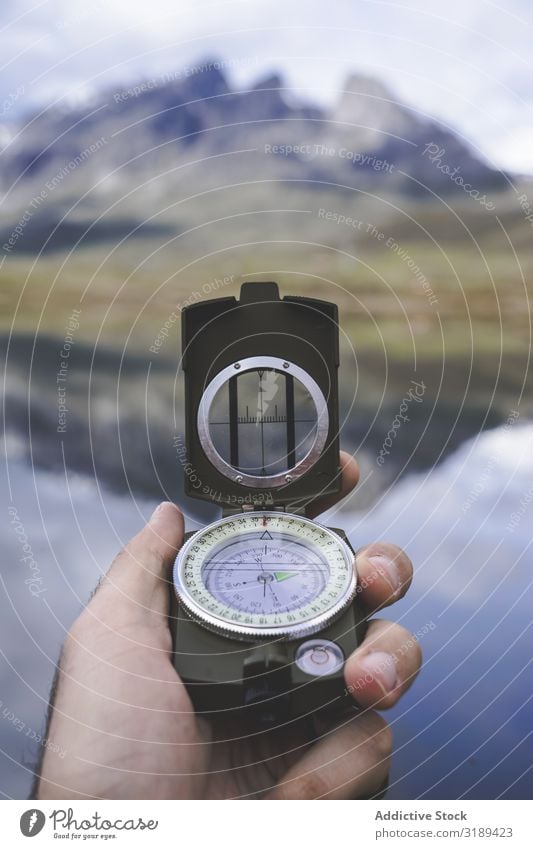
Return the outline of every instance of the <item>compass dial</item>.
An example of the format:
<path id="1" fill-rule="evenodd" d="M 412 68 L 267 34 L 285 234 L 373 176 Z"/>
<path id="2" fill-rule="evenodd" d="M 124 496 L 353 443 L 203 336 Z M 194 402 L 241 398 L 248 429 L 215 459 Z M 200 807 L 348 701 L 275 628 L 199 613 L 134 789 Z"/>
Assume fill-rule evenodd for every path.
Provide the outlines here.
<path id="1" fill-rule="evenodd" d="M 175 564 L 174 579 L 177 594 L 186 609 L 206 627 L 243 638 L 263 638 L 270 635 L 290 638 L 313 633 L 327 625 L 349 604 L 355 592 L 355 576 L 352 551 L 336 534 L 308 519 L 280 512 L 254 511 L 214 523 L 191 538 L 179 554 Z"/>

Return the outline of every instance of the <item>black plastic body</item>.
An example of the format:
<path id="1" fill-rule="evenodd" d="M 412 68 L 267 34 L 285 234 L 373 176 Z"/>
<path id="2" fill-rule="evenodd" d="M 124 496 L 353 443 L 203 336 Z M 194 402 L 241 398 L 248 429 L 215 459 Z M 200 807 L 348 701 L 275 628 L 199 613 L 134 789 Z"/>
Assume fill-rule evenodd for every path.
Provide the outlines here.
<path id="1" fill-rule="evenodd" d="M 243 283 L 239 300 L 228 298 L 209 300 L 183 310 L 182 338 L 185 384 L 187 460 L 195 475 L 186 476 L 186 491 L 189 496 L 215 501 L 228 516 L 244 504 L 249 509 L 279 509 L 302 514 L 307 503 L 318 496 L 336 493 L 340 488 L 338 421 L 338 314 L 336 304 L 308 298 L 280 297 L 276 283 Z M 198 409 L 206 386 L 222 370 L 246 358 L 264 356 L 287 360 L 305 370 L 318 384 L 327 403 L 329 427 L 326 443 L 315 464 L 299 477 L 269 492 L 269 500 L 259 488 L 250 489 L 225 476 L 212 465 L 202 448 L 197 429 Z M 346 693 L 343 668 L 328 676 L 312 676 L 302 671 L 294 661 L 295 650 L 311 636 L 291 640 L 241 641 L 212 632 L 193 619 L 178 601 L 172 585 L 170 620 L 174 643 L 174 664 L 189 692 L 196 710 L 214 719 L 236 718 L 248 726 L 271 724 L 324 711 L 336 712 L 353 699 Z M 367 623 L 356 599 L 334 622 L 312 636 L 334 641 L 347 658 L 361 643 Z M 342 530 L 333 529 L 343 541 L 349 544 Z M 209 486 L 198 488 L 198 479 Z"/>
<path id="2" fill-rule="evenodd" d="M 257 501 L 261 505 L 289 506 L 303 503 L 319 495 L 337 492 L 340 486 L 338 429 L 338 312 L 336 304 L 308 298 L 286 297 L 280 300 L 277 283 L 243 283 L 240 300 L 233 298 L 213 299 L 185 308 L 182 315 L 182 366 L 185 374 L 186 440 L 188 461 L 194 472 L 185 478 L 186 495 L 212 501 L 224 507 Z M 328 405 L 329 431 L 325 447 L 315 465 L 300 478 L 273 491 L 270 486 L 252 490 L 231 480 L 216 469 L 205 454 L 197 434 L 197 412 L 204 390 L 214 376 L 224 368 L 246 357 L 269 356 L 289 360 L 312 376 L 322 391 Z"/>

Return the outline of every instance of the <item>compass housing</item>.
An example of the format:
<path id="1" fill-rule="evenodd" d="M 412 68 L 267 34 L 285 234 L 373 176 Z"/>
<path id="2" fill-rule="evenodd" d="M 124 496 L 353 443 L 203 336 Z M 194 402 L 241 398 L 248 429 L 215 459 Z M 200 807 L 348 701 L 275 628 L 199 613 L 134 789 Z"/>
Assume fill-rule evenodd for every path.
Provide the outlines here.
<path id="1" fill-rule="evenodd" d="M 274 282 L 246 282 L 241 287 L 240 298 L 213 299 L 187 307 L 182 313 L 182 363 L 185 376 L 186 441 L 187 455 L 185 493 L 221 506 L 223 517 L 187 537 L 174 563 L 170 608 L 174 664 L 197 710 L 214 718 L 236 718 L 239 724 L 263 725 L 324 711 L 336 712 L 351 704 L 344 682 L 343 663 L 363 640 L 366 613 L 358 605 L 353 551 L 342 529 L 326 528 L 304 516 L 307 503 L 340 490 L 338 423 L 338 314 L 336 304 L 304 297 L 281 296 Z"/>
<path id="2" fill-rule="evenodd" d="M 182 315 L 183 368 L 185 377 L 186 439 L 188 466 L 194 473 L 186 475 L 185 489 L 189 496 L 219 503 L 228 512 L 241 509 L 243 505 L 296 509 L 317 496 L 335 493 L 340 487 L 338 428 L 338 312 L 335 304 L 306 297 L 287 296 L 280 299 L 277 284 L 272 282 L 247 282 L 242 285 L 239 300 L 232 298 L 213 299 L 186 307 Z"/>
<path id="3" fill-rule="evenodd" d="M 344 681 L 344 662 L 362 642 L 366 628 L 365 613 L 358 603 L 355 588 L 355 572 L 346 583 L 337 604 L 331 606 L 317 619 L 303 618 L 273 633 L 269 625 L 250 628 L 229 616 L 211 616 L 205 606 L 209 593 L 202 592 L 199 605 L 190 592 L 191 580 L 200 583 L 194 569 L 186 576 L 187 554 L 192 551 L 205 564 L 205 556 L 198 542 L 218 527 L 232 523 L 232 518 L 226 518 L 188 536 L 174 566 L 173 590 L 170 599 L 170 619 L 174 647 L 173 662 L 197 711 L 211 719 L 237 722 L 240 728 L 271 726 L 299 717 L 310 717 L 317 712 L 334 715 L 346 709 L 353 711 L 354 706 Z M 327 531 L 328 541 L 345 553 L 348 561 L 353 552 L 342 529 L 325 528 L 309 520 L 304 520 L 317 529 Z M 303 517 L 292 517 L 282 511 L 271 513 L 260 510 L 246 515 L 267 518 L 267 523 L 277 516 L 301 521 Z"/>

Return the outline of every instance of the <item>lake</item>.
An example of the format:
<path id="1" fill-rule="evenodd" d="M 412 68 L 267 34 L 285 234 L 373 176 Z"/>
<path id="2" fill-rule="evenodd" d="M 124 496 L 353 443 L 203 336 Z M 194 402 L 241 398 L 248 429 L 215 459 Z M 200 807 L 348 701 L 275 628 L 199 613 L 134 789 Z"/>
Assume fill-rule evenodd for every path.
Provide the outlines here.
<path id="1" fill-rule="evenodd" d="M 345 527 L 355 547 L 381 538 L 396 542 L 407 550 L 415 565 L 415 579 L 408 595 L 389 614 L 419 636 L 426 664 L 409 694 L 387 716 L 393 727 L 395 747 L 389 799 L 530 798 L 533 792 L 531 732 L 533 728 L 531 612 L 532 608 L 533 424 L 512 422 L 468 440 L 439 465 L 424 472 L 408 474 L 381 494 L 373 506 L 361 512 L 348 503 L 324 517 L 325 523 Z M 117 551 L 148 517 L 156 502 L 100 488 L 94 479 L 78 474 L 46 471 L 28 464 L 22 444 L 13 435 L 8 444 L 9 463 L 2 468 L 1 479 L 6 511 L 1 533 L 3 546 L 0 681 L 0 787 L 5 798 L 24 798 L 28 794 L 37 751 L 36 734 L 43 732 L 49 689 L 63 636 Z"/>

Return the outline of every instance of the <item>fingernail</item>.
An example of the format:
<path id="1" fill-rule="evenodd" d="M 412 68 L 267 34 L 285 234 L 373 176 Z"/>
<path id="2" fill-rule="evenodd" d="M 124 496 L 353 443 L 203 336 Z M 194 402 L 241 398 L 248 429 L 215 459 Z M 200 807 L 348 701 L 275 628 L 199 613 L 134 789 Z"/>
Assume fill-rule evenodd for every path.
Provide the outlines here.
<path id="1" fill-rule="evenodd" d="M 401 578 L 395 562 L 385 555 L 373 555 L 368 557 L 369 561 L 376 566 L 379 573 L 384 575 L 395 592 L 399 590 L 401 585 Z"/>
<path id="2" fill-rule="evenodd" d="M 397 683 L 397 670 L 395 661 L 393 656 L 385 652 L 375 651 L 366 655 L 360 660 L 360 664 L 365 670 L 381 687 L 385 693 L 392 691 L 395 687 Z"/>
<path id="3" fill-rule="evenodd" d="M 168 502 L 161 502 L 154 510 L 150 517 L 149 522 L 150 523 L 156 518 L 163 508 Z"/>

